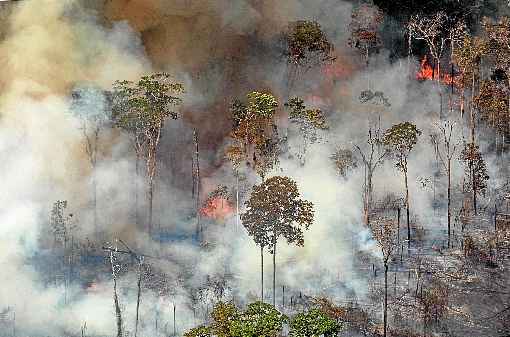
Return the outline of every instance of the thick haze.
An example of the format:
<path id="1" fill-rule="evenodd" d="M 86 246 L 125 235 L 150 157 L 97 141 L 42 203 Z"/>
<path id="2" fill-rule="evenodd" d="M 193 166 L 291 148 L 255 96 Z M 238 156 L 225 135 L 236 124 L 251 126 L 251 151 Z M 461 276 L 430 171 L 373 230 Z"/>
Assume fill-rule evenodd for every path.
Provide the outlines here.
<path id="1" fill-rule="evenodd" d="M 84 149 L 84 141 L 80 123 L 70 111 L 71 90 L 80 85 L 89 83 L 109 90 L 115 80 L 134 80 L 143 74 L 166 70 L 185 85 L 181 120 L 167 122 L 160 149 L 154 209 L 156 225 L 177 236 L 189 237 L 195 230 L 195 219 L 189 217 L 194 207 L 191 191 L 192 129 L 197 128 L 200 139 L 203 197 L 221 183 L 233 190 L 235 178 L 223 155 L 229 132 L 228 105 L 232 98 L 244 96 L 250 90 L 270 90 L 279 98 L 281 108 L 287 91 L 287 63 L 282 54 L 281 35 L 290 20 L 305 19 L 318 21 L 335 47 L 334 74 L 314 71 L 295 85 L 294 93 L 306 98 L 308 104 L 322 108 L 327 114 L 330 129 L 322 135 L 323 141 L 312 146 L 304 167 L 284 153 L 279 168 L 272 173 L 290 176 L 296 180 L 303 197 L 313 202 L 316 208 L 315 223 L 305 235 L 305 248 L 279 244 L 277 283 L 312 296 L 325 294 L 341 300 L 356 295 L 362 301 L 366 291 L 366 272 L 354 269 L 352 255 L 353 246 L 365 245 L 361 215 L 362 170 L 358 168 L 345 179 L 339 178 L 329 157 L 337 146 L 351 148 L 354 143 L 363 145 L 369 122 L 381 116 L 382 130 L 399 121 L 412 121 L 424 132 L 410 160 L 411 213 L 427 226 L 437 226 L 432 217 L 432 188 L 421 188 L 419 179 L 432 177 L 434 154 L 428 140 L 432 124 L 438 121 L 439 100 L 434 83 L 417 83 L 408 72 L 407 59 L 389 64 L 386 49 L 373 57 L 367 71 L 360 56 L 346 45 L 352 4 L 334 0 L 298 1 L 114 0 L 105 2 L 96 0 L 29 0 L 16 2 L 8 10 L 1 7 L 0 58 L 0 176 L 2 183 L 0 197 L 0 271 L 2 282 L 0 289 L 0 308 L 10 306 L 16 310 L 16 323 L 23 332 L 31 336 L 78 332 L 85 321 L 90 333 L 111 335 L 115 329 L 111 278 L 97 279 L 97 290 L 87 293 L 79 283 L 71 286 L 68 305 L 63 304 L 63 288 L 43 284 L 40 269 L 26 262 L 42 250 L 40 234 L 49 231 L 48 218 L 54 200 L 67 200 L 81 237 L 91 237 L 93 230 L 91 202 L 91 167 Z M 186 238 L 159 246 L 133 225 L 134 157 L 128 138 L 116 130 L 102 132 L 97 172 L 99 225 L 111 243 L 118 238 L 147 253 L 168 257 L 155 263 L 169 275 L 173 288 L 171 298 L 151 299 L 157 296 L 147 289 L 142 300 L 142 319 L 148 320 L 144 331 L 150 331 L 153 304 L 157 303 L 165 322 L 170 322 L 171 303 L 178 303 L 178 329 L 185 329 L 203 318 L 202 313 L 194 320 L 190 305 L 189 288 L 201 286 L 208 276 L 232 273 L 231 292 L 239 302 L 259 295 L 259 250 L 232 216 L 223 224 L 210 224 L 204 229 L 212 248 L 202 249 Z M 386 192 L 402 193 L 404 179 L 389 161 L 375 173 L 375 192 L 380 197 Z M 392 107 L 361 105 L 358 100 L 359 93 L 367 88 L 367 75 L 372 91 L 383 91 Z M 133 291 L 120 296 L 126 328 L 133 331 L 135 300 Z M 122 278 L 121 285 L 133 287 L 135 281 L 133 275 Z M 271 266 L 266 263 L 266 294 L 269 290 Z M 463 171 L 455 166 L 455 182 Z M 300 140 L 291 138 L 290 144 L 299 144 Z M 186 281 L 177 278 L 186 272 Z"/>

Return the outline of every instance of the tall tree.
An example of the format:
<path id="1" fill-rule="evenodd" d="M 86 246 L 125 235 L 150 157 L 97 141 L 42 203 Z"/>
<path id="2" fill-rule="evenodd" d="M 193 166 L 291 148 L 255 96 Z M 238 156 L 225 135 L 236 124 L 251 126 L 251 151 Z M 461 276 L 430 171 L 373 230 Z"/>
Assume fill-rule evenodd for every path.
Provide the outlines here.
<path id="1" fill-rule="evenodd" d="M 351 16 L 351 21 L 349 25 L 350 37 L 348 42 L 351 47 L 357 49 L 368 67 L 371 53 L 378 50 L 382 44 L 380 36 L 378 31 L 384 19 L 384 14 L 377 6 L 369 4 L 363 3 L 353 9 Z M 367 88 L 370 89 L 370 79 L 368 71 L 367 74 L 367 79 L 368 83 Z"/>
<path id="2" fill-rule="evenodd" d="M 284 237 L 289 244 L 293 243 L 299 246 L 304 246 L 304 240 L 303 229 L 307 230 L 313 222 L 314 216 L 313 204 L 308 201 L 300 199 L 300 194 L 296 183 L 291 179 L 287 177 L 274 176 L 268 179 L 261 184 L 254 186 L 250 198 L 246 203 L 246 212 L 242 214 L 242 221 L 249 234 L 257 244 L 268 244 L 272 246 L 271 251 L 273 255 L 273 306 L 276 302 L 276 264 L 277 242 L 280 237 Z"/>
<path id="3" fill-rule="evenodd" d="M 285 51 L 285 55 L 290 66 L 288 81 L 288 92 L 291 92 L 295 80 L 306 73 L 310 69 L 332 62 L 334 59 L 333 54 L 334 46 L 329 40 L 319 24 L 314 21 L 300 20 L 291 23 L 286 33 L 284 38 L 286 46 Z"/>
<path id="4" fill-rule="evenodd" d="M 508 89 L 505 84 L 503 84 L 499 81 L 494 80 L 486 80 L 481 83 L 478 95 L 475 96 L 474 103 L 480 115 L 482 121 L 495 130 L 495 136 L 497 137 L 498 133 L 504 136 L 510 134 L 510 118 Z"/>
<path id="5" fill-rule="evenodd" d="M 473 100 L 475 92 L 475 85 L 476 81 L 480 76 L 480 65 L 482 57 L 487 53 L 487 48 L 488 46 L 485 40 L 477 37 L 472 37 L 466 34 L 465 34 L 463 39 L 456 44 L 456 47 L 453 53 L 453 60 L 460 72 L 460 79 L 457 81 L 460 86 L 461 95 L 460 100 L 460 108 L 461 116 L 464 116 L 465 96 L 465 92 L 466 88 L 471 88 L 470 113 L 471 142 L 474 142 L 475 136 L 475 128 Z"/>
<path id="6" fill-rule="evenodd" d="M 420 16 L 422 15 L 413 15 L 409 21 L 407 26 L 408 30 L 409 39 L 423 40 L 427 45 L 430 54 L 434 61 L 434 68 L 435 74 L 434 78 L 439 81 L 441 78 L 441 60 L 445 50 L 447 49 L 448 45 L 454 46 L 454 41 L 456 41 L 463 36 L 466 28 L 464 22 L 460 21 L 456 21 L 451 18 L 443 11 L 440 11 L 432 15 Z"/>
<path id="7" fill-rule="evenodd" d="M 131 136 L 134 149 L 138 160 L 144 157 L 146 164 L 148 211 L 148 228 L 149 236 L 152 232 L 153 194 L 154 181 L 157 165 L 157 151 L 160 141 L 164 123 L 168 118 L 177 119 L 179 114 L 173 109 L 181 103 L 181 98 L 176 96 L 184 92 L 183 85 L 172 81 L 170 75 L 162 72 L 141 77 L 137 82 L 127 81 L 117 81 L 114 86 L 113 97 L 113 116 L 116 126 L 128 132 Z"/>
<path id="8" fill-rule="evenodd" d="M 301 165 L 304 165 L 306 157 L 308 146 L 318 141 L 318 131 L 321 130 L 323 131 L 328 129 L 328 125 L 323 112 L 319 109 L 307 109 L 302 99 L 298 97 L 292 97 L 284 106 L 289 109 L 289 119 L 292 124 L 296 125 L 302 138 L 302 148 L 297 155 L 300 161 Z"/>
<path id="9" fill-rule="evenodd" d="M 485 193 L 487 186 L 487 181 L 489 178 L 486 165 L 481 153 L 478 145 L 471 143 L 467 143 L 463 149 L 460 158 L 465 167 L 465 172 L 467 177 L 468 185 L 472 193 L 472 204 L 475 215 L 477 215 L 477 196 Z"/>
<path id="10" fill-rule="evenodd" d="M 368 146 L 366 149 L 362 149 L 362 147 L 356 144 L 354 146 L 360 155 L 364 170 L 363 196 L 362 194 L 363 201 L 364 219 L 367 226 L 370 222 L 370 217 L 373 195 L 373 175 L 377 168 L 381 165 L 388 154 L 388 150 L 382 145 L 382 137 L 379 126 L 376 127 L 370 126 L 368 132 L 366 141 Z"/>
<path id="11" fill-rule="evenodd" d="M 92 169 L 93 211 L 94 233 L 97 239 L 98 231 L 97 190 L 97 164 L 99 148 L 100 136 L 103 129 L 108 126 L 111 119 L 110 95 L 106 92 L 94 86 L 87 85 L 75 88 L 72 94 L 73 101 L 71 108 L 72 112 L 79 118 L 81 129 L 85 143 L 85 150 L 89 160 Z"/>
<path id="12" fill-rule="evenodd" d="M 388 296 L 388 266 L 394 252 L 398 246 L 396 232 L 399 230 L 393 220 L 381 219 L 371 222 L 372 235 L 381 250 L 384 268 L 384 295 L 383 318 L 383 336 L 387 337 L 387 318 Z"/>
<path id="13" fill-rule="evenodd" d="M 488 52 L 496 67 L 504 72 L 505 76 L 507 100 L 507 116 L 506 120 L 509 121 L 507 124 L 507 132 L 510 132 L 510 107 L 510 18 L 505 16 L 496 21 L 486 18 L 481 22 L 484 28 L 486 40 L 488 44 Z"/>
<path id="14" fill-rule="evenodd" d="M 243 162 L 257 172 L 263 180 L 269 170 L 278 163 L 278 141 L 279 143 L 277 128 L 274 122 L 274 116 L 278 107 L 278 100 L 270 93 L 255 91 L 247 93 L 245 102 L 236 99 L 231 106 L 231 116 L 233 123 L 233 130 L 230 135 L 234 143 L 227 148 L 227 155 L 236 167 Z"/>
<path id="15" fill-rule="evenodd" d="M 406 212 L 408 238 L 408 248 L 410 248 L 411 233 L 410 228 L 410 204 L 409 197 L 408 174 L 408 159 L 411 152 L 417 142 L 418 138 L 421 134 L 421 131 L 413 124 L 409 122 L 405 122 L 394 125 L 384 132 L 382 142 L 391 149 L 396 159 L 396 167 L 402 172 L 404 177 Z"/>
<path id="16" fill-rule="evenodd" d="M 443 167 L 447 174 L 447 215 L 448 237 L 448 247 L 450 247 L 451 235 L 451 183 L 452 161 L 457 149 L 457 145 L 452 138 L 454 127 L 454 123 L 447 121 L 438 127 L 438 132 L 431 134 L 431 140 L 433 145 Z"/>

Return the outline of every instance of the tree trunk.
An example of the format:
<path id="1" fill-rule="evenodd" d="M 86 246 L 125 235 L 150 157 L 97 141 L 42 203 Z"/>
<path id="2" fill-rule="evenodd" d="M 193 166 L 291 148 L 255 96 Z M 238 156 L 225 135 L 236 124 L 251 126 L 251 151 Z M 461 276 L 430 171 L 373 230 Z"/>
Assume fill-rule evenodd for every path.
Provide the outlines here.
<path id="1" fill-rule="evenodd" d="M 406 211 L 407 229 L 408 251 L 410 248 L 411 237 L 410 222 L 410 209 L 409 192 L 408 183 L 407 166 L 404 170 L 404 175 L 406 194 L 406 199 L 405 197 L 406 203 Z"/>
<path id="2" fill-rule="evenodd" d="M 196 129 L 193 130 L 193 135 L 195 146 L 195 156 L 196 164 L 195 162 L 196 174 L 196 185 L 197 183 L 196 192 L 197 192 L 196 197 L 196 210 L 197 218 L 196 233 L 197 241 L 200 241 L 201 230 L 200 217 L 200 172 L 199 151 L 198 134 Z"/>
<path id="3" fill-rule="evenodd" d="M 137 286 L 137 297 L 136 312 L 135 331 L 134 337 L 137 337 L 138 330 L 139 316 L 139 310 L 141 293 L 141 289 L 142 271 L 142 264 L 143 263 L 139 262 L 139 271 Z"/>
<path id="4" fill-rule="evenodd" d="M 135 222 L 137 229 L 139 225 L 139 203 L 138 199 L 139 189 L 139 166 L 140 158 L 137 154 L 135 162 L 135 192 L 134 190 L 135 198 Z"/>
<path id="5" fill-rule="evenodd" d="M 263 246 L 261 246 L 260 255 L 261 253 L 261 301 L 264 302 L 264 269 L 263 267 L 264 263 L 263 250 Z"/>
<path id="6" fill-rule="evenodd" d="M 239 205 L 239 172 L 236 172 L 236 231 L 238 231 L 240 226 L 240 222 Z"/>
<path id="7" fill-rule="evenodd" d="M 451 240 L 451 160 L 449 157 L 448 162 L 447 170 L 448 178 L 448 183 L 447 196 L 448 200 L 447 209 L 447 215 L 448 235 L 448 248 L 450 248 Z"/>
<path id="8" fill-rule="evenodd" d="M 473 202 L 473 206 L 475 217 L 477 214 L 477 186 L 476 179 L 475 175 L 474 168 L 472 168 L 472 188 L 473 196 L 472 194 Z"/>
<path id="9" fill-rule="evenodd" d="M 388 265 L 386 261 L 384 264 L 384 277 L 385 279 L 384 284 L 385 288 L 384 295 L 383 319 L 383 336 L 386 337 L 387 335 L 387 311 L 388 295 L 387 297 L 388 289 Z"/>
<path id="10" fill-rule="evenodd" d="M 97 201 L 97 184 L 96 169 L 95 164 L 92 168 L 93 172 L 92 173 L 93 203 L 93 211 L 94 231 L 94 235 L 97 241 L 98 237 L 98 222 Z"/>
<path id="11" fill-rule="evenodd" d="M 117 331 L 117 337 L 123 337 L 122 330 L 122 320 L 121 311 L 118 298 L 117 289 L 117 283 L 115 267 L 113 253 L 114 252 L 110 251 L 110 261 L 112 272 L 112 276 L 114 284 L 113 285 L 113 290 L 114 302 L 116 319 Z"/>
<path id="12" fill-rule="evenodd" d="M 276 307 L 276 266 L 276 239 L 273 244 L 273 306 Z"/>
<path id="13" fill-rule="evenodd" d="M 114 278 L 114 300 L 116 316 L 117 330 L 117 337 L 122 337 L 122 320 L 120 307 L 118 299 L 117 290 L 117 285 L 116 278 Z"/>
<path id="14" fill-rule="evenodd" d="M 475 75 L 473 70 L 472 81 L 471 95 L 470 110 L 471 130 L 471 143 L 473 143 L 474 145 L 475 139 L 475 128 L 474 109 L 474 101 L 475 81 Z"/>
<path id="15" fill-rule="evenodd" d="M 149 210 L 148 219 L 148 231 L 150 238 L 152 235 L 152 231 L 153 213 L 153 177 L 149 178 L 148 195 L 148 201 L 149 205 L 148 206 Z"/>

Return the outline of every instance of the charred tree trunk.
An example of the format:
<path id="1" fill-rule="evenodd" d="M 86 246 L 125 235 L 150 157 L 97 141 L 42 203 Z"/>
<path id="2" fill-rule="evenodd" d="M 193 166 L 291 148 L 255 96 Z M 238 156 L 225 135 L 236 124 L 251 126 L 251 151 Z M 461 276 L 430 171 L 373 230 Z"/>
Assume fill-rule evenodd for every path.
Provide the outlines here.
<path id="1" fill-rule="evenodd" d="M 276 307 L 276 240 L 274 240 L 273 245 L 273 306 Z"/>
<path id="2" fill-rule="evenodd" d="M 386 260 L 384 263 L 384 286 L 385 288 L 384 293 L 384 297 L 383 318 L 383 336 L 386 337 L 387 335 L 387 317 L 388 291 L 388 265 Z"/>
<path id="3" fill-rule="evenodd" d="M 139 197 L 138 199 L 139 191 L 139 184 L 140 156 L 137 154 L 135 161 L 135 189 L 134 193 L 135 197 L 135 222 L 137 228 L 139 225 Z"/>
<path id="4" fill-rule="evenodd" d="M 139 316 L 139 310 L 141 294 L 141 290 L 142 270 L 142 263 L 140 260 L 139 265 L 139 271 L 137 286 L 137 296 L 136 313 L 135 328 L 135 332 L 134 337 L 137 337 L 138 330 Z"/>
<path id="5" fill-rule="evenodd" d="M 447 196 L 448 200 L 447 201 L 447 216 L 448 236 L 448 248 L 450 248 L 451 244 L 451 160 L 450 158 L 448 159 L 447 170 L 448 179 Z"/>
<path id="6" fill-rule="evenodd" d="M 153 185 L 154 187 L 153 181 L 153 177 L 149 177 L 148 196 L 148 214 L 148 231 L 150 238 L 152 235 L 153 213 Z"/>
<path id="7" fill-rule="evenodd" d="M 260 250 L 261 262 L 261 301 L 264 302 L 264 258 L 263 251 L 264 247 L 262 245 Z"/>
<path id="8" fill-rule="evenodd" d="M 197 216 L 196 235 L 198 241 L 200 241 L 201 230 L 200 207 L 200 168 L 199 151 L 198 134 L 196 129 L 193 130 L 193 135 L 195 146 L 195 161 L 196 161 L 195 165 L 196 173 L 195 171 L 196 179 L 196 212 Z"/>
<path id="9" fill-rule="evenodd" d="M 407 164 L 404 170 L 404 178 L 405 182 L 406 198 L 405 196 L 406 204 L 406 212 L 407 230 L 408 250 L 410 249 L 411 238 L 410 221 L 410 207 L 409 194 L 408 181 L 407 168 Z"/>
<path id="10" fill-rule="evenodd" d="M 113 282 L 113 292 L 115 311 L 116 318 L 117 332 L 117 337 L 121 337 L 123 336 L 122 329 L 122 317 L 117 291 L 117 279 L 114 260 L 113 253 L 113 251 L 110 251 L 110 260 L 112 272 Z"/>

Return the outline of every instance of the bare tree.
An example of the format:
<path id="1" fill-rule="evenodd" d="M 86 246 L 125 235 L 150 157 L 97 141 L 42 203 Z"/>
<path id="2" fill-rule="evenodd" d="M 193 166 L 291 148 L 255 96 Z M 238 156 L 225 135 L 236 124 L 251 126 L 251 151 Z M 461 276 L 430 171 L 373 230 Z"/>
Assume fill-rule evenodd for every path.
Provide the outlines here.
<path id="1" fill-rule="evenodd" d="M 115 247 L 109 247 L 105 249 L 109 251 L 109 259 L 111 270 L 113 282 L 113 295 L 115 311 L 116 322 L 117 328 L 117 337 L 123 337 L 122 316 L 117 289 L 117 278 L 121 268 L 120 264 L 117 263 L 117 259 L 115 254 L 118 250 L 117 244 Z"/>
<path id="2" fill-rule="evenodd" d="M 455 155 L 457 149 L 457 145 L 452 139 L 454 127 L 454 123 L 447 121 L 438 126 L 438 132 L 431 135 L 431 140 L 442 165 L 447 174 L 447 215 L 448 237 L 448 247 L 450 247 L 451 241 L 451 180 L 452 160 Z"/>
<path id="3" fill-rule="evenodd" d="M 364 170 L 363 203 L 365 223 L 367 226 L 370 222 L 370 215 L 373 197 L 373 176 L 375 171 L 383 162 L 388 153 L 387 149 L 382 146 L 382 136 L 380 130 L 378 123 L 376 127 L 370 126 L 368 131 L 367 140 L 368 147 L 365 151 L 357 144 L 353 145 L 360 155 Z"/>
<path id="4" fill-rule="evenodd" d="M 93 86 L 82 86 L 75 89 L 72 94 L 73 102 L 71 109 L 74 114 L 79 118 L 81 130 L 85 141 L 85 151 L 88 157 L 92 170 L 93 212 L 94 232 L 97 239 L 98 234 L 97 188 L 97 164 L 99 148 L 100 135 L 104 128 L 109 125 L 110 117 L 110 94 Z"/>
<path id="5" fill-rule="evenodd" d="M 371 227 L 372 235 L 381 250 L 384 268 L 384 294 L 383 317 L 383 335 L 386 337 L 387 333 L 387 318 L 388 296 L 388 266 L 395 250 L 398 245 L 396 239 L 396 233 L 398 229 L 394 221 L 389 219 L 377 219 L 371 223 Z"/>

